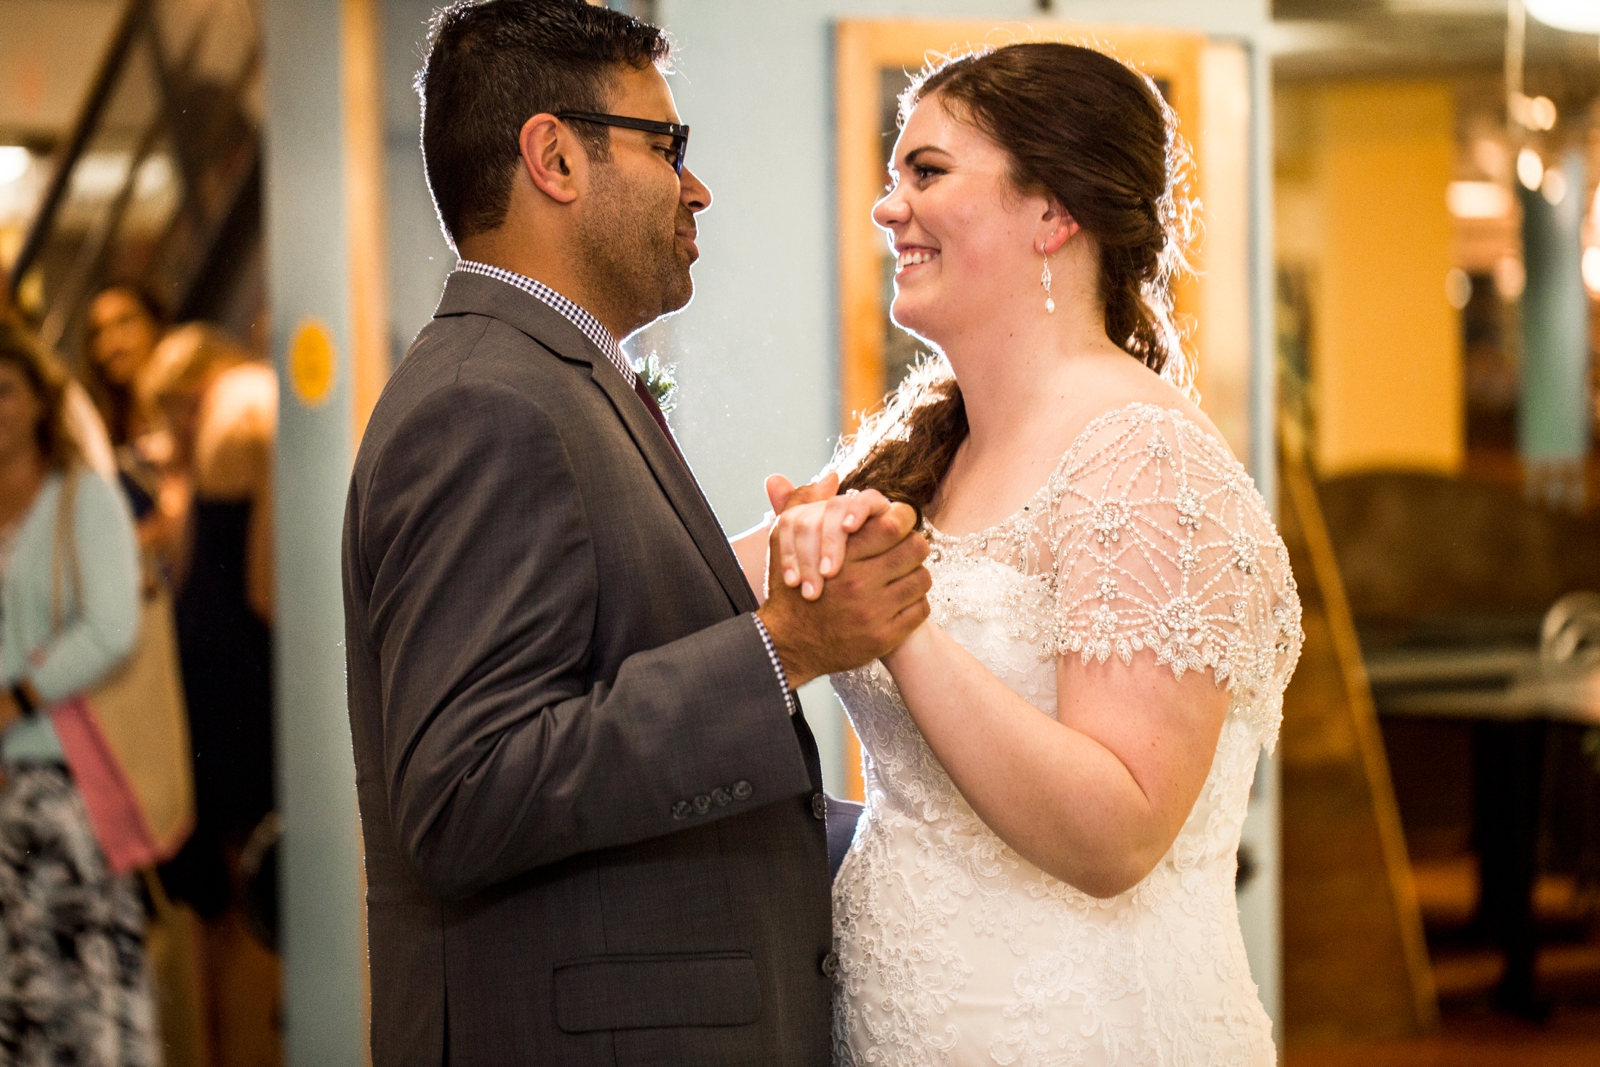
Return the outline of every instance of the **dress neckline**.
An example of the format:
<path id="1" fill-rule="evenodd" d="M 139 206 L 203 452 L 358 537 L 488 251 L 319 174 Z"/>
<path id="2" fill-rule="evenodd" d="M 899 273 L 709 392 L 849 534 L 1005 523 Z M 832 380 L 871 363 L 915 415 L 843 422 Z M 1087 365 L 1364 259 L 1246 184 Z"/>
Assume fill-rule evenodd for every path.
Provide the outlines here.
<path id="1" fill-rule="evenodd" d="M 1086 438 L 1116 417 L 1137 409 L 1151 409 L 1189 424 L 1224 457 L 1242 469 L 1242 465 L 1227 447 L 1206 431 L 1180 409 L 1148 401 L 1135 400 L 1118 407 L 1108 409 L 1089 421 L 1073 440 L 1045 481 L 1018 509 L 994 524 L 966 534 L 952 535 L 939 530 L 930 518 L 923 518 L 929 542 L 951 548 L 960 548 L 972 542 L 984 542 L 1001 537 L 1020 520 L 1033 514 L 1035 506 L 1047 499 L 1060 474 L 1075 458 Z"/>

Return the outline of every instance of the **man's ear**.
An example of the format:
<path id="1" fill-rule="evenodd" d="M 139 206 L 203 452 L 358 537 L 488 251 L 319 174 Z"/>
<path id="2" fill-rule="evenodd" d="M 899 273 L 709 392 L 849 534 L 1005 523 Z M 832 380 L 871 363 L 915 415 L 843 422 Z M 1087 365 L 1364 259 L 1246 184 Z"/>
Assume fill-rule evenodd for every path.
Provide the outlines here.
<path id="1" fill-rule="evenodd" d="M 558 203 L 568 204 L 577 198 L 587 169 L 587 154 L 569 127 L 547 112 L 530 117 L 520 131 L 519 142 L 523 167 L 537 190 Z"/>

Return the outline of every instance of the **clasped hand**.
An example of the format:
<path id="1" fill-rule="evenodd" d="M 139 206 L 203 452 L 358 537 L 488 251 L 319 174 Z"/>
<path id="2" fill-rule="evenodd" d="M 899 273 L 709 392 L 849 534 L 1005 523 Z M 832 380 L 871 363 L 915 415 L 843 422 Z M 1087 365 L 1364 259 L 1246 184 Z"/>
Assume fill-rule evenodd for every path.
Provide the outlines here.
<path id="1" fill-rule="evenodd" d="M 931 578 L 923 564 L 928 552 L 927 541 L 915 530 L 916 512 L 904 503 L 892 503 L 875 490 L 838 494 L 838 476 L 832 474 L 797 489 L 779 474 L 768 478 L 766 489 L 776 517 L 769 534 L 768 597 L 760 611 L 792 685 L 798 686 L 821 675 L 859 667 L 890 652 L 926 619 Z"/>

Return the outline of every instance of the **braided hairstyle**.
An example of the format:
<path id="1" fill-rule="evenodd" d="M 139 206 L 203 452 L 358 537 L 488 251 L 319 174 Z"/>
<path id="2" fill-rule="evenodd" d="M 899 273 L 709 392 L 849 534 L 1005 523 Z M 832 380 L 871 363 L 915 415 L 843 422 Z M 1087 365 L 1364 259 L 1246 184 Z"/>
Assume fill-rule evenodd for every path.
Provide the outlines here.
<path id="1" fill-rule="evenodd" d="M 1016 189 L 1054 199 L 1099 244 L 1098 285 L 1107 336 L 1136 359 L 1185 390 L 1191 387 L 1189 367 L 1172 315 L 1172 281 L 1186 267 L 1185 252 L 1192 234 L 1192 209 L 1185 191 L 1191 166 L 1188 150 L 1176 129 L 1176 117 L 1151 79 L 1091 47 L 1030 41 L 953 57 L 926 68 L 900 98 L 900 125 L 917 105 L 932 98 L 987 135 L 1010 156 L 1010 182 Z M 932 359 L 917 367 L 883 409 L 867 420 L 834 460 L 846 488 L 874 488 L 921 511 L 931 503 L 969 427 L 959 387 L 943 360 Z"/>

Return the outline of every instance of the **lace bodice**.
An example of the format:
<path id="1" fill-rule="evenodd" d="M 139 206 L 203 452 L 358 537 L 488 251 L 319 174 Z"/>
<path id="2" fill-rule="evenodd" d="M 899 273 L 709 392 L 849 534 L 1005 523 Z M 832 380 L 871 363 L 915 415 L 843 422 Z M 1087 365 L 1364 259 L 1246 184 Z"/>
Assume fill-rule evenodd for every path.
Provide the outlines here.
<path id="1" fill-rule="evenodd" d="M 915 727 L 888 672 L 879 663 L 832 678 L 863 745 L 867 809 L 835 886 L 835 940 L 841 963 L 835 1014 L 835 1060 L 849 1064 L 1239 1064 L 1272 1062 L 1270 1027 L 1250 980 L 1234 900 L 1235 856 L 1259 750 L 1275 743 L 1283 690 L 1300 651 L 1299 605 L 1285 550 L 1247 473 L 1221 445 L 1178 411 L 1136 403 L 1107 413 L 1090 423 L 1028 505 L 996 527 L 960 538 L 932 534 L 932 619 L 1014 691 L 1045 714 L 1056 714 L 1057 656 L 1134 665 L 1142 656 L 1173 671 L 1207 670 L 1231 697 L 1209 777 L 1177 840 L 1150 875 L 1118 898 L 1098 900 L 1036 869 L 990 831 L 964 800 Z"/>

